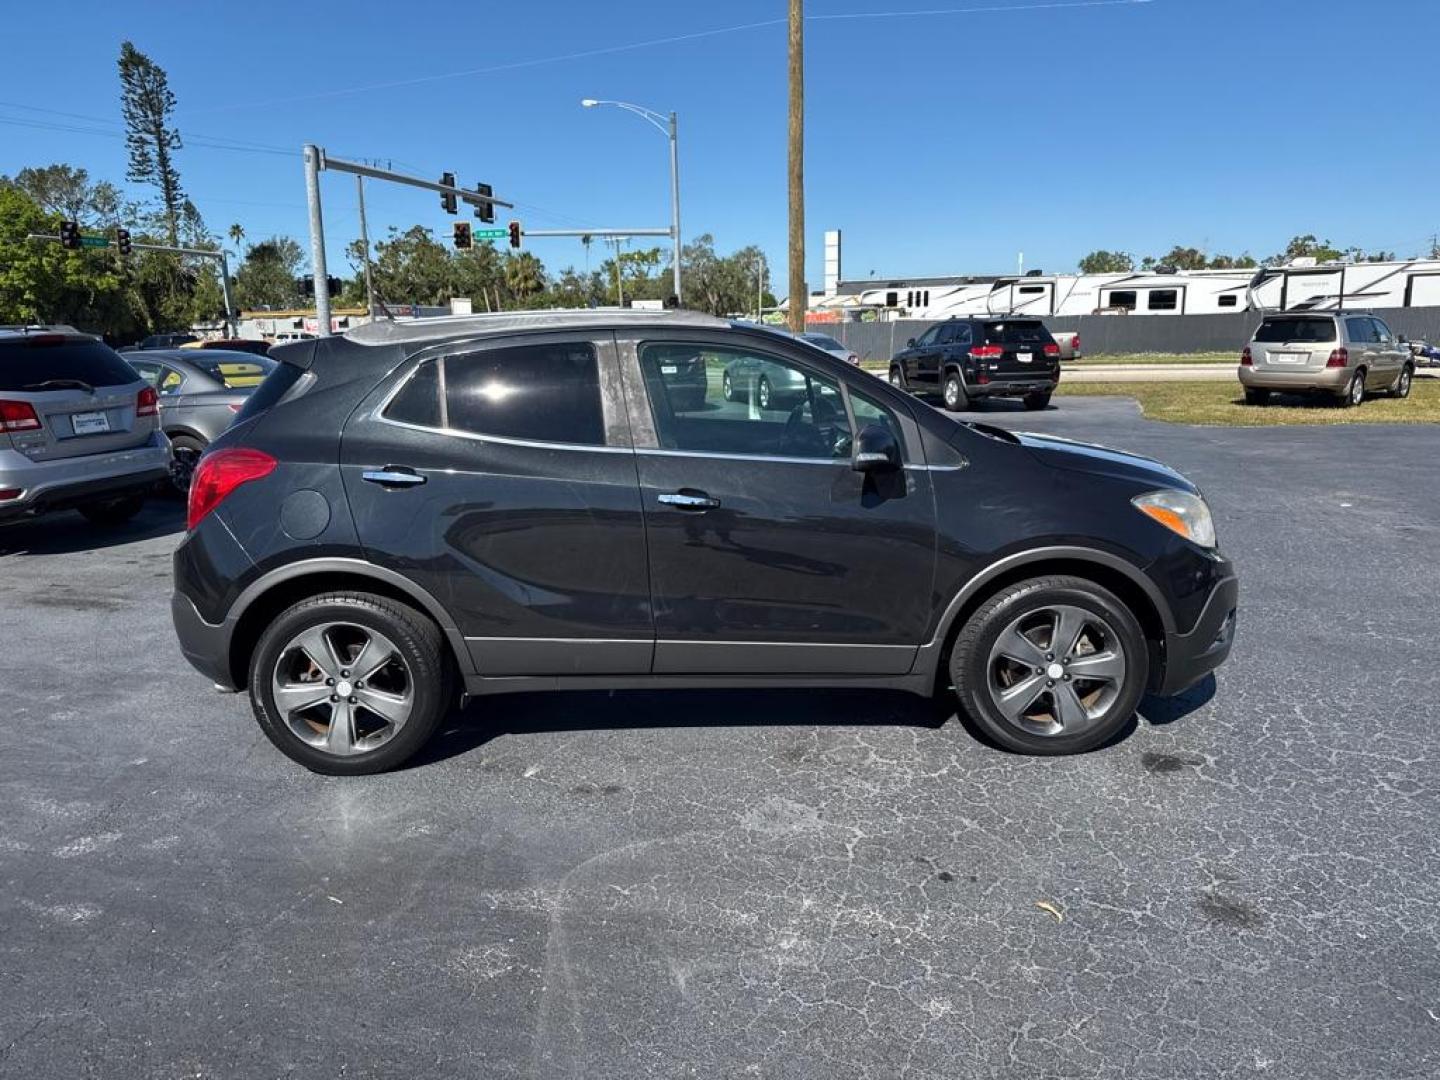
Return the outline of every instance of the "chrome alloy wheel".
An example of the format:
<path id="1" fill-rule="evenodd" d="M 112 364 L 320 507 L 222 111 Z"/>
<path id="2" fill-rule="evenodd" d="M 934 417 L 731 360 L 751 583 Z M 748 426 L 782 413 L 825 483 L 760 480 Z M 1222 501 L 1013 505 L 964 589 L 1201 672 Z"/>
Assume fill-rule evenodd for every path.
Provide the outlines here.
<path id="1" fill-rule="evenodd" d="M 1123 690 L 1128 664 L 1119 633 L 1103 618 L 1078 606 L 1054 605 L 1030 611 L 1011 622 L 999 636 L 991 649 L 988 664 L 988 688 L 992 701 L 1008 722 L 1029 733 L 1046 736 L 1073 735 L 1102 721 Z"/>
<path id="2" fill-rule="evenodd" d="M 278 713 L 288 728 L 307 745 L 337 756 L 353 756 L 377 749 L 392 740 L 409 720 L 414 705 L 415 691 L 410 669 L 393 643 L 378 632 L 354 623 L 330 622 L 308 628 L 293 638 L 281 652 L 272 674 L 271 689 Z"/>

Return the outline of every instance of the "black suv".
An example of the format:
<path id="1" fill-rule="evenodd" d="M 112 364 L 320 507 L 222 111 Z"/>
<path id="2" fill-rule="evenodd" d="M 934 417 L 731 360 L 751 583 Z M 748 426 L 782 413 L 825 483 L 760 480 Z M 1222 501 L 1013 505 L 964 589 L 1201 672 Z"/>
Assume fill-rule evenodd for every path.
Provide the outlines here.
<path id="1" fill-rule="evenodd" d="M 367 773 L 394 766 L 419 749 L 458 696 L 544 688 L 881 686 L 931 695 L 953 686 L 966 713 L 997 742 L 1022 752 L 1067 753 L 1099 746 L 1129 720 L 1144 692 L 1175 693 L 1215 668 L 1229 653 L 1238 586 L 1230 563 L 1217 552 L 1210 514 L 1196 489 L 1175 471 L 1140 457 L 952 420 L 813 347 L 781 335 L 688 312 L 589 311 L 491 315 L 368 325 L 341 336 L 276 348 L 277 367 L 199 462 L 190 490 L 188 534 L 176 553 L 173 614 L 184 655 L 223 689 L 247 688 L 260 726 L 285 754 L 321 773 Z M 765 407 L 744 371 L 789 370 L 805 391 Z M 702 400 L 668 371 L 676 354 L 699 356 L 707 379 Z"/>
<path id="2" fill-rule="evenodd" d="M 965 410 L 972 402 L 989 397 L 1021 397 L 1027 409 L 1045 409 L 1060 378 L 1060 348 L 1039 319 L 999 316 L 982 318 L 955 318 L 933 325 L 892 359 L 888 379 L 894 387 L 922 394 L 939 393 L 948 411 Z"/>

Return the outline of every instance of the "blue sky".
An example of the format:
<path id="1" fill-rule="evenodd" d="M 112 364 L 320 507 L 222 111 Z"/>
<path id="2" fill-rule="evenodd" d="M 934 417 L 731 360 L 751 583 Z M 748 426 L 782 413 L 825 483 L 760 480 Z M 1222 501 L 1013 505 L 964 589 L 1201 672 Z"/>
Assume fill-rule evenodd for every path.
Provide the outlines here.
<path id="1" fill-rule="evenodd" d="M 1176 243 L 1264 257 L 1298 232 L 1414 254 L 1440 229 L 1440 149 L 1435 105 L 1440 6 L 1432 0 L 809 0 L 807 13 L 807 230 L 809 281 L 820 287 L 822 230 L 844 229 L 846 278 L 1008 271 L 1023 250 L 1027 268 L 1064 271 L 1097 246 L 1156 254 Z M 451 168 L 465 185 L 488 180 L 528 227 L 668 225 L 668 150 L 661 134 L 622 111 L 579 108 L 582 96 L 627 100 L 680 114 L 683 232 L 712 232 L 721 250 L 759 242 L 783 277 L 786 220 L 784 0 L 699 4 L 637 0 L 605 4 L 533 0 L 527 4 L 227 3 L 172 0 L 63 4 L 16 0 L 5 15 L 10 49 L 0 73 L 0 173 L 59 160 L 86 166 L 96 178 L 123 179 L 115 57 L 125 37 L 169 71 L 180 128 L 193 140 L 179 159 L 185 187 L 217 234 L 238 220 L 252 239 L 281 232 L 305 239 L 304 189 L 298 146 L 312 140 L 338 155 L 377 158 L 433 178 Z M 448 237 L 451 220 L 429 192 L 368 184 L 371 238 L 393 225 L 427 224 Z M 332 173 L 322 178 L 332 259 L 357 232 L 353 179 Z M 531 247 L 553 268 L 586 262 L 578 240 L 535 240 Z M 772 20 L 778 23 L 595 55 L 575 54 Z M 915 9 L 979 9 L 962 13 L 836 18 Z M 208 136 L 255 146 L 245 153 L 202 145 Z"/>

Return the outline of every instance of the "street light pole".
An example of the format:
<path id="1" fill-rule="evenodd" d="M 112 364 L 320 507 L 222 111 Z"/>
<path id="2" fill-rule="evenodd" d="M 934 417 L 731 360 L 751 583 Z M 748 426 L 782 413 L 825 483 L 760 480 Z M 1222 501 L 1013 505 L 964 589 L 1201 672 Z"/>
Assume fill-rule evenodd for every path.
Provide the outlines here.
<path id="1" fill-rule="evenodd" d="M 678 168 L 678 116 L 673 110 L 667 117 L 653 110 L 626 102 L 592 99 L 582 99 L 581 106 L 587 108 L 609 105 L 624 109 L 640 116 L 668 137 L 670 145 L 670 156 L 672 215 L 670 233 L 672 240 L 672 278 L 674 295 L 677 303 L 681 302 L 682 294 L 681 263 L 682 245 L 680 226 L 680 194 Z"/>

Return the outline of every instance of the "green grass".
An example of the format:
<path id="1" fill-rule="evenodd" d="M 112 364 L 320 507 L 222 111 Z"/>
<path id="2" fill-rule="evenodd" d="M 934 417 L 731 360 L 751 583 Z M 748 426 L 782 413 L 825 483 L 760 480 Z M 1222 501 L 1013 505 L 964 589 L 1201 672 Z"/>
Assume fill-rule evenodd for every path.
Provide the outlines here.
<path id="1" fill-rule="evenodd" d="M 1239 363 L 1239 348 L 1233 351 L 1220 352 L 1111 354 L 1082 355 L 1081 359 L 1072 363 L 1081 367 L 1123 364 L 1151 365 Z"/>
<path id="2" fill-rule="evenodd" d="M 1246 406 L 1238 381 L 1133 382 L 1123 383 L 1080 382 L 1059 384 L 1057 394 L 1069 396 L 1122 396 L 1136 399 L 1146 418 L 1174 423 L 1219 426 L 1245 426 L 1440 423 L 1440 380 L 1415 379 L 1410 397 L 1404 401 L 1382 396 L 1368 398 L 1359 408 L 1340 408 L 1328 398 L 1292 396 L 1272 397 L 1269 406 Z"/>

